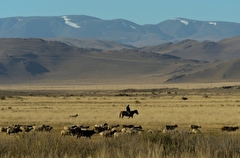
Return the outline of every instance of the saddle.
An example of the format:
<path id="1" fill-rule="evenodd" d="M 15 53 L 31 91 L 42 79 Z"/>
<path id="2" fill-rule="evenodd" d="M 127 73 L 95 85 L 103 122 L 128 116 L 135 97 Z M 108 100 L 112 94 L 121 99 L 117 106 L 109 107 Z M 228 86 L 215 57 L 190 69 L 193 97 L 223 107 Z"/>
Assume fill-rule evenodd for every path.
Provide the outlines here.
<path id="1" fill-rule="evenodd" d="M 124 111 L 129 115 L 130 115 L 130 111 Z"/>

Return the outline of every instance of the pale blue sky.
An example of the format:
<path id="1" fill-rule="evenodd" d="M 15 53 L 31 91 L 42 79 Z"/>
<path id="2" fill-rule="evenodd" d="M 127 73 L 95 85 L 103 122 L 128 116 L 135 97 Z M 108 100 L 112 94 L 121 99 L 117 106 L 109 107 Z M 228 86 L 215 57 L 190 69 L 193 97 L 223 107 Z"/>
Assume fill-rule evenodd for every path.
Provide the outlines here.
<path id="1" fill-rule="evenodd" d="M 223 21 L 236 22 L 240 23 L 240 0 L 170 0 L 0 0 L 0 18 L 19 16 L 51 16 L 74 15 L 86 15 L 96 17 L 104 20 L 121 19 L 126 19 L 141 25 L 144 24 L 156 24 L 166 20 L 178 17 L 186 18 L 195 20 L 210 21 Z"/>

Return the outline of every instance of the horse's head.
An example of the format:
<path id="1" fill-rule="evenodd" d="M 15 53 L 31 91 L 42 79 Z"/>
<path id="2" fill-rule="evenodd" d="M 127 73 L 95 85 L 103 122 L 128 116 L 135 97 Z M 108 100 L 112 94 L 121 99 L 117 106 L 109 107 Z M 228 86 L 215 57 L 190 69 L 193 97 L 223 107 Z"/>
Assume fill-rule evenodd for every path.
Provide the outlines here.
<path id="1" fill-rule="evenodd" d="M 139 115 L 138 110 L 134 110 L 134 111 L 138 116 L 138 113 Z"/>

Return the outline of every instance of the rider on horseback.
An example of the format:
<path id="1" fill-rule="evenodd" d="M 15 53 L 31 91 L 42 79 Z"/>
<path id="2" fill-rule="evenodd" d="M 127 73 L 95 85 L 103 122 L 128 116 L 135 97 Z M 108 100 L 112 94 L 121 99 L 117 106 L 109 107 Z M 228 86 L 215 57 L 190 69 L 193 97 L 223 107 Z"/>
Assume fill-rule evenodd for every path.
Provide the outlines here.
<path id="1" fill-rule="evenodd" d="M 129 116 L 130 114 L 130 108 L 128 103 L 126 107 L 126 112 L 127 112 Z"/>

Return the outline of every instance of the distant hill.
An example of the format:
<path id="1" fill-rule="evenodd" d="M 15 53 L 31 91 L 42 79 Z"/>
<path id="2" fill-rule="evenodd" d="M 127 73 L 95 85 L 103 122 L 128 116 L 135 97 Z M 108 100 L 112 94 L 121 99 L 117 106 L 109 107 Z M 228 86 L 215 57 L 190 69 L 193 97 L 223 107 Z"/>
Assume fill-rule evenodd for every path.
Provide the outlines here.
<path id="1" fill-rule="evenodd" d="M 41 83 L 54 84 L 62 84 L 60 83 L 71 84 L 75 83 L 82 84 L 142 84 L 150 83 L 152 84 L 163 83 L 174 76 L 187 75 L 206 69 L 212 66 L 211 63 L 202 61 L 185 59 L 172 55 L 141 51 L 135 49 L 105 50 L 79 48 L 75 46 L 71 46 L 61 42 L 30 38 L 25 39 L 5 38 L 0 40 L 0 76 L 1 84 L 15 84 L 19 83 L 24 84 L 37 84 Z"/>
<path id="2" fill-rule="evenodd" d="M 239 69 L 240 67 L 240 58 L 237 58 L 237 59 L 226 61 L 212 66 L 203 70 L 195 72 L 196 73 L 185 75 L 175 76 L 167 80 L 166 82 L 170 83 L 171 82 L 175 83 L 177 82 L 184 83 L 193 82 L 191 83 L 198 82 L 228 82 L 239 81 L 240 79 Z"/>
<path id="3" fill-rule="evenodd" d="M 240 57 L 240 44 L 239 46 L 240 40 L 240 36 L 237 36 L 237 37 L 225 39 L 218 42 L 208 41 L 202 41 L 202 42 L 194 40 L 187 39 L 176 43 L 167 43 L 155 46 L 151 46 L 145 47 L 140 48 L 141 51 L 153 52 L 163 54 L 167 54 L 176 56 L 187 59 L 200 60 L 210 61 L 219 60 L 228 60 L 238 58 Z"/>
<path id="4" fill-rule="evenodd" d="M 131 46 L 116 45 L 119 48 L 124 48 L 114 50 L 90 48 L 88 43 L 97 42 L 97 47 L 107 48 L 108 42 L 106 41 L 102 42 L 93 40 L 80 40 L 76 42 L 76 45 L 66 44 L 64 40 L 60 42 L 58 41 L 46 40 L 35 38 L 4 38 L 0 39 L 0 76 L 1 84 L 37 84 L 41 83 L 54 84 L 114 84 L 157 84 L 161 83 L 204 82 L 239 81 L 240 56 L 239 55 L 240 49 L 238 45 L 239 36 L 234 38 L 226 39 L 216 43 L 209 41 L 200 42 L 191 40 L 185 40 L 174 44 L 170 43 L 159 46 L 153 47 L 136 48 Z M 217 60 L 214 61 L 210 60 L 196 60 L 200 57 L 198 48 L 205 50 L 204 54 L 206 59 L 215 56 Z M 185 51 L 189 49 L 193 50 L 188 52 L 192 59 L 187 59 L 183 58 Z M 174 52 L 174 48 L 179 51 L 176 56 L 168 52 Z M 228 55 L 232 58 L 235 52 L 236 59 L 226 59 Z M 76 46 L 78 42 L 82 43 L 81 47 Z M 112 47 L 115 43 L 110 42 L 109 45 Z M 218 58 L 225 58 L 225 60 L 219 60 Z M 161 50 L 160 53 L 155 50 Z M 213 50 L 219 50 L 214 53 Z M 84 42 L 87 46 L 83 46 Z"/>
<path id="5" fill-rule="evenodd" d="M 90 49 L 107 50 L 113 50 L 128 49 L 132 49 L 136 48 L 136 47 L 129 45 L 124 44 L 112 41 L 101 40 L 93 39 L 81 39 L 63 38 L 54 38 L 52 39 L 46 39 L 44 40 L 52 41 L 56 41 L 64 43 L 70 46 L 73 46 L 81 48 Z"/>
<path id="6" fill-rule="evenodd" d="M 99 18 L 82 15 L 68 15 L 64 16 L 38 17 L 22 17 L 0 18 L 0 38 L 76 38 L 74 39 L 83 38 L 113 41 L 124 44 L 136 46 L 136 47 L 151 46 L 169 42 L 177 42 L 185 39 L 189 39 L 201 41 L 205 40 L 216 41 L 240 35 L 240 24 L 231 22 L 207 21 L 200 21 L 181 18 L 176 18 L 164 21 L 157 24 L 153 24 L 139 25 L 133 22 L 122 19 L 106 20 L 99 19 Z"/>

